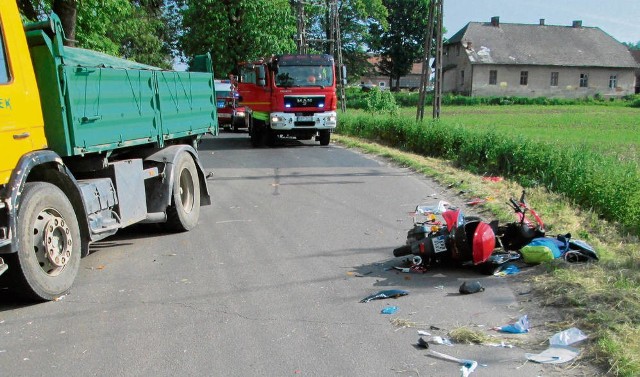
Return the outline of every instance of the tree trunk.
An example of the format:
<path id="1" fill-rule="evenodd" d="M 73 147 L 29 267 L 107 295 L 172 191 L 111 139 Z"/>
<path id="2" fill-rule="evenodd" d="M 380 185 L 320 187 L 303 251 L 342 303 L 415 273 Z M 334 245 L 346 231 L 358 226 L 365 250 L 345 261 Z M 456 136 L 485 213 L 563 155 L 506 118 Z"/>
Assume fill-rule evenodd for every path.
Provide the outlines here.
<path id="1" fill-rule="evenodd" d="M 67 46 L 74 47 L 76 42 L 75 39 L 77 12 L 77 0 L 54 0 L 52 10 L 57 14 L 61 21 L 65 36 L 64 43 Z"/>

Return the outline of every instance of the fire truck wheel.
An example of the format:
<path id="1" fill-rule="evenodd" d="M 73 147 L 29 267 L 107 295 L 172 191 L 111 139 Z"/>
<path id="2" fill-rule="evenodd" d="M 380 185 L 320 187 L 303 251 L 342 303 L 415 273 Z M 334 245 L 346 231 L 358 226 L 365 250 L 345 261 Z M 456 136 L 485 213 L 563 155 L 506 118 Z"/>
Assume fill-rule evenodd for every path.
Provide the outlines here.
<path id="1" fill-rule="evenodd" d="M 240 118 L 234 118 L 232 122 L 232 131 L 236 134 L 239 130 L 244 124 L 244 119 Z"/>
<path id="2" fill-rule="evenodd" d="M 330 141 L 330 131 L 328 130 L 320 130 L 319 133 L 319 137 L 320 145 L 324 146 L 329 145 Z"/>
<path id="3" fill-rule="evenodd" d="M 277 134 L 270 129 L 271 128 L 266 128 L 263 132 L 264 141 L 263 142 L 266 146 L 271 147 L 273 147 L 276 143 L 278 138 Z"/>
<path id="4" fill-rule="evenodd" d="M 69 200 L 57 186 L 44 182 L 30 182 L 25 184 L 22 196 L 17 222 L 17 234 L 19 245 L 19 251 L 12 258 L 16 264 L 9 269 L 12 273 L 11 279 L 18 293 L 28 299 L 37 300 L 53 300 L 64 294 L 71 288 L 79 269 L 81 254 L 81 242 L 78 222 L 73 208 Z"/>
<path id="5" fill-rule="evenodd" d="M 249 122 L 250 122 L 249 128 L 249 132 L 252 146 L 254 147 L 259 147 L 262 145 L 263 141 L 264 124 L 260 121 L 251 118 Z"/>
<path id="6" fill-rule="evenodd" d="M 186 152 L 182 152 L 178 158 L 174 168 L 173 176 L 172 205 L 167 208 L 167 228 L 176 231 L 187 231 L 195 227 L 198 221 L 200 209 L 200 183 L 195 163 L 190 153 Z"/>

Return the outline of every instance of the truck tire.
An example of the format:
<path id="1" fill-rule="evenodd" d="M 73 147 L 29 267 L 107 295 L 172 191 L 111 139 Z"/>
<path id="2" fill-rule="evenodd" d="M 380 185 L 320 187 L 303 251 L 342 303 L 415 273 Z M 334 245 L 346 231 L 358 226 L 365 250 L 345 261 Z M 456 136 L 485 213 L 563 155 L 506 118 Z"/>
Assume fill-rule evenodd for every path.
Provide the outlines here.
<path id="1" fill-rule="evenodd" d="M 196 226 L 199 218 L 200 206 L 200 183 L 195 163 L 190 153 L 186 152 L 182 152 L 178 158 L 173 168 L 173 173 L 172 204 L 167 209 L 167 221 L 166 226 L 169 230 L 176 231 L 188 231 Z"/>
<path id="2" fill-rule="evenodd" d="M 244 125 L 244 120 L 240 118 L 235 118 L 235 116 L 232 120 L 232 132 L 237 133 L 242 126 Z"/>
<path id="3" fill-rule="evenodd" d="M 319 133 L 319 139 L 320 145 L 324 146 L 329 145 L 330 141 L 330 135 L 331 135 L 329 130 L 320 130 Z"/>
<path id="4" fill-rule="evenodd" d="M 53 184 L 42 182 L 30 182 L 25 184 L 17 219 L 17 235 L 20 246 L 18 252 L 14 255 L 16 266 L 9 269 L 12 273 L 11 279 L 19 295 L 32 300 L 53 300 L 64 294 L 71 288 L 79 269 L 81 254 L 81 240 L 78 222 L 73 208 L 69 200 L 61 190 Z"/>
<path id="5" fill-rule="evenodd" d="M 278 139 L 278 135 L 271 129 L 267 126 L 264 131 L 263 140 L 263 144 L 269 147 L 272 147 L 276 145 Z"/>
<path id="6" fill-rule="evenodd" d="M 264 125 L 263 122 L 250 118 L 250 125 L 249 129 L 251 144 L 255 148 L 262 146 L 263 140 Z"/>

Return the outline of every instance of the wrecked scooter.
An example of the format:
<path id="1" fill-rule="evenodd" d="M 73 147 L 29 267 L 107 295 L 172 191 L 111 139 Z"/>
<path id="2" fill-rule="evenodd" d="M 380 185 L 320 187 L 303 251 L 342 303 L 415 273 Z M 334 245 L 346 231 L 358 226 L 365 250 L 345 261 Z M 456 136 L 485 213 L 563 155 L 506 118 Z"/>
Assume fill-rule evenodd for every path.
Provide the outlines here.
<path id="1" fill-rule="evenodd" d="M 516 214 L 516 221 L 500 226 L 496 220 L 489 224 L 476 217 L 465 217 L 461 209 L 453 208 L 444 200 L 435 205 L 418 205 L 414 213 L 414 226 L 408 231 L 406 244 L 393 250 L 394 256 L 398 257 L 414 255 L 413 264 L 424 267 L 436 264 L 444 264 L 473 265 L 478 267 L 482 273 L 492 274 L 504 264 L 521 257 L 516 251 L 528 243 L 534 238 L 544 236 L 544 224 L 536 212 L 526 204 L 524 190 L 519 201 L 511 198 L 509 203 Z M 529 214 L 533 219 L 529 220 Z"/>

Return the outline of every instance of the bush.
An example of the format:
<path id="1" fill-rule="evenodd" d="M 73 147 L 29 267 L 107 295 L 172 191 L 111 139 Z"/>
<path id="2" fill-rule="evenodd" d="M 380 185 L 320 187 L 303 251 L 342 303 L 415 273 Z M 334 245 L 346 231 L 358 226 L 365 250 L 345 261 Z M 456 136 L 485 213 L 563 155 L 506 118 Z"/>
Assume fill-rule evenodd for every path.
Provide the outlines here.
<path id="1" fill-rule="evenodd" d="M 367 93 L 365 110 L 370 113 L 391 114 L 397 114 L 398 110 L 394 95 L 389 91 L 382 91 L 378 88 L 373 88 Z"/>
<path id="2" fill-rule="evenodd" d="M 636 108 L 640 108 L 640 94 L 636 94 L 638 95 L 629 96 L 627 97 L 629 102 L 629 106 L 632 107 Z"/>

